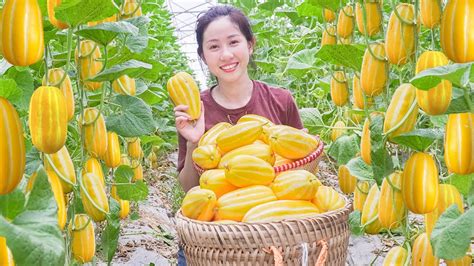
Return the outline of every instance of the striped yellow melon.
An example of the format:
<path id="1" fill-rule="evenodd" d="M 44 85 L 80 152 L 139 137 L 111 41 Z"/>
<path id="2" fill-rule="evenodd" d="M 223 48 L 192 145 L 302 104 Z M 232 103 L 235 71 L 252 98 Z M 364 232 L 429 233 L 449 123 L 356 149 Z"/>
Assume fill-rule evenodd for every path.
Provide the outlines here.
<path id="1" fill-rule="evenodd" d="M 354 210 L 362 211 L 369 192 L 370 186 L 369 182 L 365 181 L 358 181 L 354 192 L 354 201 L 353 206 L 354 204 Z"/>
<path id="2" fill-rule="evenodd" d="M 103 158 L 105 165 L 110 168 L 117 168 L 121 163 L 121 153 L 119 140 L 118 135 L 114 132 L 111 131 L 107 132 L 107 149 Z"/>
<path id="3" fill-rule="evenodd" d="M 396 247 L 391 248 L 387 254 L 383 262 L 383 266 L 404 266 L 408 258 L 408 253 L 406 249 L 400 246 L 396 246 Z"/>
<path id="4" fill-rule="evenodd" d="M 439 190 L 437 207 L 430 213 L 426 213 L 424 217 L 425 219 L 425 227 L 427 235 L 431 235 L 432 231 L 433 230 L 437 220 L 439 217 L 450 205 L 455 204 L 457 205 L 459 211 L 462 213 L 464 212 L 463 203 L 463 198 L 455 186 L 448 184 L 439 184 Z"/>
<path id="5" fill-rule="evenodd" d="M 374 43 L 369 45 L 371 50 L 367 48 L 364 53 L 360 75 L 360 84 L 361 88 L 365 94 L 370 97 L 376 96 L 382 93 L 385 87 L 388 80 L 389 66 L 387 61 L 385 58 L 385 43 Z"/>
<path id="6" fill-rule="evenodd" d="M 217 198 L 214 192 L 210 190 L 197 187 L 188 192 L 184 198 L 182 204 L 182 212 L 184 216 L 193 219 L 203 221 L 211 221 L 214 216 Z"/>
<path id="7" fill-rule="evenodd" d="M 456 114 L 452 114 L 448 115 L 448 120 L 446 126 L 446 133 L 444 145 L 444 157 L 447 167 L 450 172 L 463 175 L 473 173 L 474 171 L 474 113 L 460 113 Z"/>
<path id="8" fill-rule="evenodd" d="M 293 128 L 287 127 L 280 128 L 282 129 L 272 131 L 270 137 L 270 145 L 274 152 L 279 155 L 285 158 L 294 160 L 303 158 L 315 151 L 319 144 L 318 140 L 313 136 L 301 130 Z"/>
<path id="9" fill-rule="evenodd" d="M 200 167 L 204 169 L 209 169 L 216 168 L 219 164 L 221 157 L 219 150 L 218 150 L 216 145 L 206 145 L 202 146 L 198 146 L 192 153 L 192 158 L 195 163 Z"/>
<path id="10" fill-rule="evenodd" d="M 452 86 L 451 82 L 447 80 L 444 80 L 436 86 L 426 91 L 426 90 L 417 89 L 416 94 L 417 102 L 420 108 L 428 114 L 431 115 L 439 115 L 444 113 L 448 108 L 450 104 L 451 100 L 452 90 Z M 424 70 L 440 66 L 448 65 L 448 60 L 446 56 L 441 52 L 433 51 L 425 51 L 419 56 L 416 66 L 416 74 Z"/>
<path id="11" fill-rule="evenodd" d="M 331 135 L 331 139 L 332 141 L 336 141 L 336 139 L 343 135 L 347 132 L 347 129 L 345 129 L 346 126 L 344 122 L 342 121 L 337 121 L 334 125 L 332 129 Z"/>
<path id="12" fill-rule="evenodd" d="M 325 212 L 335 210 L 344 207 L 346 203 L 344 199 L 337 191 L 330 187 L 324 186 L 319 186 L 315 195 L 312 201 L 318 208 L 321 212 Z"/>
<path id="13" fill-rule="evenodd" d="M 473 262 L 471 255 L 467 255 L 459 259 L 453 260 L 445 260 L 447 266 L 471 266 Z"/>
<path id="14" fill-rule="evenodd" d="M 336 16 L 334 11 L 330 10 L 331 9 L 324 8 L 323 11 L 323 17 L 326 22 L 330 23 L 334 21 L 335 20 L 335 16 Z"/>
<path id="15" fill-rule="evenodd" d="M 80 193 L 83 205 L 86 212 L 93 220 L 97 222 L 105 220 L 106 215 L 109 211 L 109 206 L 107 197 L 104 186 L 100 178 L 93 172 L 90 172 L 83 175 L 80 189 Z"/>
<path id="16" fill-rule="evenodd" d="M 367 197 L 363 206 L 361 217 L 361 223 L 364 227 L 365 232 L 369 234 L 377 234 L 382 228 L 381 224 L 378 217 L 379 215 L 378 210 L 379 212 L 380 192 L 377 184 L 373 184 L 369 191 Z"/>
<path id="17" fill-rule="evenodd" d="M 48 70 L 48 79 L 46 82 L 46 75 L 43 79 L 42 84 L 44 86 L 49 86 L 58 87 L 64 95 L 66 101 L 67 113 L 67 120 L 70 121 L 74 117 L 75 103 L 74 98 L 74 94 L 70 78 L 68 74 L 64 70 L 60 68 L 54 68 Z"/>
<path id="18" fill-rule="evenodd" d="M 134 174 L 132 180 L 134 182 L 138 180 L 143 180 L 143 168 L 141 164 L 139 162 L 137 165 L 133 167 L 133 164 L 132 166 Z"/>
<path id="19" fill-rule="evenodd" d="M 232 125 L 226 122 L 220 122 L 215 125 L 206 132 L 203 135 L 200 140 L 198 144 L 200 146 L 207 145 L 216 144 L 216 140 L 219 135 L 224 131 L 229 128 L 233 126 Z"/>
<path id="20" fill-rule="evenodd" d="M 82 174 L 83 176 L 88 173 L 92 173 L 96 175 L 104 188 L 105 186 L 105 178 L 103 172 L 102 166 L 100 162 L 95 158 L 91 157 L 84 163 L 84 168 L 83 166 Z"/>
<path id="21" fill-rule="evenodd" d="M 308 201 L 302 200 L 278 200 L 261 204 L 254 207 L 249 210 L 245 215 L 242 220 L 242 222 L 255 223 L 276 222 L 284 220 L 303 219 L 303 218 L 312 217 L 320 213 L 320 210 L 312 203 Z"/>
<path id="22" fill-rule="evenodd" d="M 121 154 L 121 160 L 120 165 L 124 165 L 129 166 L 131 167 L 131 163 L 130 159 L 129 159 L 127 154 Z"/>
<path id="23" fill-rule="evenodd" d="M 443 12 L 440 29 L 440 40 L 442 49 L 449 59 L 457 63 L 465 63 L 474 61 L 474 33 L 472 30 L 474 22 L 474 16 L 471 15 L 474 13 L 474 2 L 469 0 L 449 0 L 447 3 Z"/>
<path id="24" fill-rule="evenodd" d="M 421 0 L 420 3 L 420 17 L 422 25 L 428 28 L 432 29 L 436 27 L 440 24 L 441 20 L 442 11 L 441 2 L 438 0 Z"/>
<path id="25" fill-rule="evenodd" d="M 119 94 L 133 96 L 136 94 L 136 83 L 134 78 L 131 78 L 127 75 L 123 75 L 117 79 L 112 82 L 112 87 L 115 92 Z"/>
<path id="26" fill-rule="evenodd" d="M 216 140 L 217 146 L 223 154 L 235 149 L 252 143 L 260 137 L 263 131 L 261 123 L 256 121 L 250 121 L 246 122 L 239 123 L 227 129 L 220 134 L 219 135 Z"/>
<path id="27" fill-rule="evenodd" d="M 352 37 L 350 36 L 346 38 L 342 38 L 342 37 L 338 39 L 337 44 L 351 44 L 352 42 Z"/>
<path id="28" fill-rule="evenodd" d="M 275 161 L 274 166 L 279 166 L 292 163 L 295 160 L 288 159 L 281 156 L 277 154 L 275 154 Z"/>
<path id="29" fill-rule="evenodd" d="M 364 109 L 365 105 L 365 103 L 369 107 L 373 104 L 373 100 L 371 97 L 367 97 L 366 99 L 366 103 L 365 102 L 364 104 L 364 95 L 362 89 L 360 85 L 360 80 L 358 76 L 356 75 L 354 75 L 353 82 L 353 94 L 354 106 L 358 109 Z"/>
<path id="30" fill-rule="evenodd" d="M 123 200 L 118 196 L 116 186 L 112 186 L 111 189 L 111 197 L 117 201 L 119 202 L 120 208 L 119 216 L 121 219 L 125 219 L 129 214 L 130 210 L 130 202 L 127 200 Z"/>
<path id="31" fill-rule="evenodd" d="M 413 55 L 415 51 L 415 32 L 416 28 L 415 23 L 415 10 L 413 4 L 399 3 L 396 8 L 400 18 L 396 15 L 394 10 L 391 13 L 388 26 L 386 30 L 386 45 L 385 47 L 388 60 L 391 64 L 398 65 L 404 65 Z"/>
<path id="32" fill-rule="evenodd" d="M 290 170 L 277 175 L 270 187 L 279 200 L 312 200 L 318 189 L 322 185 L 315 175 L 305 170 Z"/>
<path id="33" fill-rule="evenodd" d="M 353 30 L 354 26 L 354 15 L 353 8 L 351 5 L 347 5 L 341 9 L 338 16 L 337 27 L 337 34 L 339 37 L 346 38 L 352 35 Z"/>
<path id="34" fill-rule="evenodd" d="M 123 6 L 121 10 L 121 19 L 125 19 L 140 16 L 142 16 L 141 4 L 142 2 L 141 1 L 133 0 L 125 0 L 123 4 Z"/>
<path id="35" fill-rule="evenodd" d="M 54 171 L 46 171 L 47 176 L 57 205 L 57 211 L 58 225 L 61 231 L 64 229 L 67 219 L 67 211 L 65 199 L 61 183 L 59 178 Z M 33 188 L 38 173 L 34 172 L 29 179 L 26 189 L 27 192 L 30 192 Z"/>
<path id="36" fill-rule="evenodd" d="M 49 19 L 52 25 L 59 29 L 64 29 L 68 28 L 68 24 L 57 19 L 56 19 L 55 15 L 55 11 L 54 9 L 59 6 L 62 1 L 60 0 L 47 0 L 47 11 Z"/>
<path id="37" fill-rule="evenodd" d="M 191 120 L 197 120 L 201 115 L 201 104 L 199 88 L 191 75 L 185 72 L 179 72 L 168 80 L 167 85 L 167 89 L 170 97 L 175 106 L 182 105 L 188 106 L 186 112 L 190 117 Z"/>
<path id="38" fill-rule="evenodd" d="M 356 187 L 357 179 L 355 176 L 351 175 L 348 169 L 345 165 L 340 165 L 338 169 L 338 181 L 341 191 L 346 194 L 350 194 L 353 193 Z"/>
<path id="39" fill-rule="evenodd" d="M 273 166 L 267 162 L 257 157 L 249 155 L 238 155 L 233 158 L 226 164 L 225 171 L 226 180 L 235 186 L 240 187 L 245 187 L 253 185 L 267 185 L 271 183 L 275 177 L 275 174 Z"/>
<path id="40" fill-rule="evenodd" d="M 115 22 L 119 19 L 116 18 L 118 18 L 118 14 L 115 14 L 111 16 L 102 20 L 96 21 L 91 21 L 86 24 L 89 26 L 89 27 L 97 25 L 108 22 Z"/>
<path id="41" fill-rule="evenodd" d="M 407 161 L 403 172 L 402 183 L 402 193 L 404 201 L 408 209 L 413 212 L 419 214 L 423 214 L 431 212 L 436 208 L 438 201 L 438 170 L 435 162 L 432 156 L 426 153 L 416 152 L 411 155 Z"/>
<path id="42" fill-rule="evenodd" d="M 439 258 L 434 257 L 431 244 L 428 235 L 425 233 L 421 233 L 415 240 L 412 247 L 412 252 L 411 265 L 416 266 L 428 266 L 432 265 L 435 266 L 439 265 Z"/>
<path id="43" fill-rule="evenodd" d="M 84 110 L 84 114 L 85 119 L 82 119 L 82 114 L 79 118 L 79 123 L 81 130 L 82 134 L 84 134 L 84 144 L 85 148 L 90 155 L 99 158 L 104 156 L 107 150 L 107 146 L 108 142 L 107 137 L 107 132 L 104 118 L 97 108 L 91 107 Z"/>
<path id="44" fill-rule="evenodd" d="M 243 146 L 231 151 L 222 156 L 218 165 L 219 168 L 224 168 L 225 166 L 230 160 L 239 155 L 251 155 L 259 158 L 273 165 L 275 162 L 275 155 L 272 150 L 270 146 L 266 144 L 256 143 Z"/>
<path id="45" fill-rule="evenodd" d="M 1 31 L 1 36 L 0 38 L 3 57 L 11 64 L 17 66 L 26 66 L 34 64 L 43 58 L 44 46 L 43 22 L 40 7 L 37 0 L 10 0 L 4 2 L 0 25 Z"/>
<path id="46" fill-rule="evenodd" d="M 321 46 L 328 45 L 334 45 L 337 43 L 336 28 L 336 27 L 332 25 L 328 25 L 325 30 L 324 30 L 322 35 Z"/>
<path id="47" fill-rule="evenodd" d="M 260 185 L 256 185 L 238 189 L 225 194 L 218 199 L 217 204 L 217 211 L 214 220 L 225 220 L 242 221 L 242 219 L 249 210 L 254 207 L 264 203 L 277 200 L 277 198 L 273 192 L 269 187 Z"/>
<path id="48" fill-rule="evenodd" d="M 0 265 L 9 266 L 13 266 L 15 265 L 12 253 L 11 252 L 7 245 L 6 240 L 5 238 L 0 236 Z"/>
<path id="49" fill-rule="evenodd" d="M 48 154 L 55 153 L 63 147 L 65 143 L 67 135 L 67 110 L 66 101 L 61 91 L 55 87 L 41 86 L 33 92 L 30 100 L 28 121 L 33 145 L 40 151 Z"/>
<path id="50" fill-rule="evenodd" d="M 201 189 L 207 189 L 213 191 L 216 195 L 217 198 L 219 198 L 223 195 L 231 191 L 238 189 L 238 188 L 227 181 L 225 175 L 225 169 L 212 169 L 204 172 L 200 177 L 199 181 Z"/>
<path id="51" fill-rule="evenodd" d="M 394 229 L 399 227 L 403 219 L 405 218 L 406 210 L 401 191 L 402 179 L 402 172 L 397 171 L 393 173 L 384 179 L 382 183 L 380 195 L 379 207 L 378 211 L 379 215 L 379 220 L 381 224 L 384 228 L 390 229 Z"/>
<path id="52" fill-rule="evenodd" d="M 415 127 L 418 111 L 416 100 L 416 88 L 408 83 L 404 83 L 398 87 L 393 95 L 389 105 L 387 109 L 383 127 L 383 131 L 386 135 L 390 130 L 391 132 L 388 136 L 389 141 L 394 137 L 403 133 L 412 131 Z M 408 118 L 400 125 L 406 115 Z"/>
<path id="53" fill-rule="evenodd" d="M 132 139 L 127 142 L 127 149 L 129 157 L 132 159 L 140 160 L 142 158 L 143 154 L 143 152 L 141 146 L 141 142 L 140 138 L 137 137 Z"/>
<path id="54" fill-rule="evenodd" d="M 101 88 L 102 84 L 101 82 L 97 82 L 87 81 L 87 79 L 91 78 L 98 74 L 102 70 L 103 66 L 101 59 L 101 54 L 100 49 L 98 45 L 92 41 L 88 40 L 84 40 L 80 42 L 79 50 L 76 48 L 75 52 L 75 56 L 76 64 L 79 65 L 80 71 L 80 78 L 82 79 L 83 87 L 86 90 L 93 91 Z"/>
<path id="55" fill-rule="evenodd" d="M 4 195 L 9 193 L 15 189 L 20 182 L 23 176 L 26 163 L 25 142 L 24 144 L 23 130 L 21 122 L 17 112 L 11 103 L 3 97 L 0 97 L 0 195 Z"/>
<path id="56" fill-rule="evenodd" d="M 337 72 L 334 72 L 331 79 L 330 88 L 331 99 L 336 106 L 344 106 L 348 101 L 348 97 L 349 93 L 348 92 L 348 83 L 344 72 L 340 71 L 335 71 Z"/>
<path id="57" fill-rule="evenodd" d="M 370 123 L 370 119 L 368 118 L 367 117 L 364 123 L 361 138 L 360 149 L 361 157 L 364 161 L 367 164 L 371 165 L 371 140 Z"/>
<path id="58" fill-rule="evenodd" d="M 92 221 L 90 221 L 90 217 L 85 214 L 76 214 L 74 217 L 73 222 L 69 224 L 69 229 L 71 237 L 71 249 L 74 259 L 82 263 L 90 262 L 94 259 L 96 245 L 95 240 L 94 226 Z"/>
<path id="59" fill-rule="evenodd" d="M 357 25 L 359 32 L 364 35 L 367 33 L 367 36 L 372 36 L 380 32 L 382 24 L 382 10 L 379 2 L 364 1 L 362 5 L 357 2 L 356 5 L 356 19 Z M 363 13 L 363 7 L 366 10 Z M 364 21 L 366 26 L 364 28 Z M 363 16 L 365 12 L 365 17 Z"/>
<path id="60" fill-rule="evenodd" d="M 73 162 L 68 151 L 66 146 L 63 146 L 58 152 L 50 155 L 45 155 L 44 165 L 46 170 L 53 171 L 60 177 L 60 180 L 64 193 L 70 193 L 72 190 L 72 185 L 76 183 L 76 175 Z M 68 181 L 64 181 L 64 179 Z"/>
<path id="61" fill-rule="evenodd" d="M 248 114 L 243 116 L 236 122 L 238 123 L 252 121 L 257 121 L 261 123 L 262 125 L 262 130 L 263 128 L 262 134 L 260 138 L 264 143 L 268 143 L 268 131 L 271 126 L 275 126 L 273 125 L 275 124 L 265 117 L 254 114 Z"/>

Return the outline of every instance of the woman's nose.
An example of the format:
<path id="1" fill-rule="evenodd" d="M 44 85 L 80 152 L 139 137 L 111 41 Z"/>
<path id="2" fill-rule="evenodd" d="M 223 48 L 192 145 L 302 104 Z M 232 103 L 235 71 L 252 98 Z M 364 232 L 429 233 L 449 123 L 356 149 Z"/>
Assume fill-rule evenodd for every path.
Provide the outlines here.
<path id="1" fill-rule="evenodd" d="M 221 62 L 222 61 L 226 61 L 232 58 L 233 58 L 233 54 L 231 50 L 227 47 L 223 47 L 220 57 Z"/>

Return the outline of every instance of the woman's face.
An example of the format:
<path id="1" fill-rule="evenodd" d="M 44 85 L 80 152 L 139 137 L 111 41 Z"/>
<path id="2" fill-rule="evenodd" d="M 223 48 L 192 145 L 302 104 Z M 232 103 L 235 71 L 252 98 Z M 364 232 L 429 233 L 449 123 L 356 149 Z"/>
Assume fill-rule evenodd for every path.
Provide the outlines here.
<path id="1" fill-rule="evenodd" d="M 243 77 L 248 76 L 247 69 L 250 56 L 253 51 L 253 47 L 246 39 L 237 25 L 232 22 L 228 16 L 224 16 L 217 19 L 210 23 L 203 34 L 203 54 L 204 60 L 212 74 L 215 75 L 220 82 L 237 82 Z"/>

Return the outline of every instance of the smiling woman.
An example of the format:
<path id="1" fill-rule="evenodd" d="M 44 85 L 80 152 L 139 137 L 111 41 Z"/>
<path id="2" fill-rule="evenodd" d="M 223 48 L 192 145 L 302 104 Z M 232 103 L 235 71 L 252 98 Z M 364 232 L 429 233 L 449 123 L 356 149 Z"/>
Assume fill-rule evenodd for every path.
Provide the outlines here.
<path id="1" fill-rule="evenodd" d="M 249 114 L 255 114 L 266 118 L 276 125 L 282 124 L 302 129 L 302 124 L 296 104 L 290 92 L 286 89 L 273 87 L 259 81 L 250 79 L 248 72 L 248 66 L 252 56 L 256 42 L 248 19 L 240 10 L 230 6 L 214 6 L 198 17 L 196 29 L 196 35 L 198 46 L 197 51 L 200 58 L 208 67 L 210 72 L 216 77 L 217 83 L 210 88 L 201 92 L 202 110 L 201 115 L 197 120 L 193 120 L 185 111 L 190 107 L 183 105 L 175 106 L 176 125 L 179 136 L 179 148 L 178 163 L 179 179 L 185 191 L 199 184 L 199 176 L 193 165 L 192 155 L 202 135 L 216 124 L 223 122 L 234 124 L 243 116 Z M 185 258 L 180 251 L 179 265 L 185 265 Z"/>

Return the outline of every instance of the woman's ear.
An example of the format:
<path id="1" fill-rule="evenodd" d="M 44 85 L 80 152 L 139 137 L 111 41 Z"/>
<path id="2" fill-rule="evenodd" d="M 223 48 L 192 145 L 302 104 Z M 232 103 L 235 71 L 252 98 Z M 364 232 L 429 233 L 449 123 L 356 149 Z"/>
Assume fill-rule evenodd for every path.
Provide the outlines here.
<path id="1" fill-rule="evenodd" d="M 249 54 L 252 55 L 253 53 L 256 42 L 255 36 L 251 41 L 248 42 Z"/>

